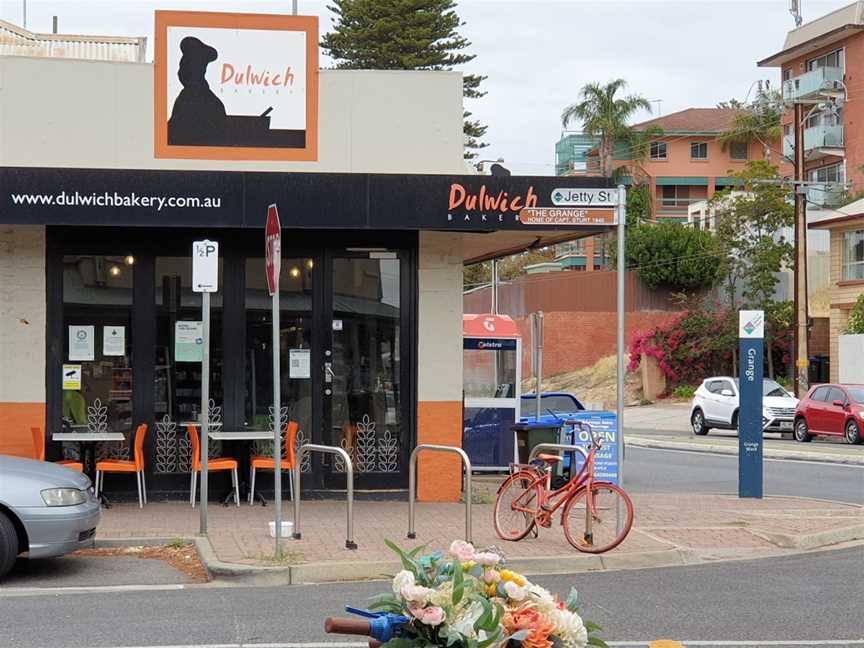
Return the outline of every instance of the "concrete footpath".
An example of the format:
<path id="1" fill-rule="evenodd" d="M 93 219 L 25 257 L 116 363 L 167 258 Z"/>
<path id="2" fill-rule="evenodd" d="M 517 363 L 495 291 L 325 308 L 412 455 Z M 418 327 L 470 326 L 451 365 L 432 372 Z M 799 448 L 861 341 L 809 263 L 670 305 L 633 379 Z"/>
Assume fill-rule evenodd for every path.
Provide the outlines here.
<path id="1" fill-rule="evenodd" d="M 633 497 L 636 514 L 633 528 L 622 546 L 601 556 L 580 554 L 567 543 L 557 520 L 551 529 L 541 529 L 539 538 L 527 538 L 519 543 L 504 542 L 493 533 L 491 502 L 473 505 L 473 541 L 478 547 L 497 546 L 504 551 L 512 567 L 530 574 L 685 565 L 722 560 L 775 556 L 864 540 L 864 507 L 792 497 L 771 497 L 760 500 L 743 500 L 727 495 L 637 495 Z M 417 540 L 407 540 L 407 502 L 355 501 L 354 537 L 359 549 L 346 550 L 346 506 L 341 501 L 309 501 L 302 504 L 302 540 L 285 539 L 281 560 L 274 560 L 274 541 L 269 537 L 268 522 L 273 519 L 273 506 L 209 507 L 209 538 L 198 538 L 199 552 L 213 575 L 219 578 L 238 578 L 250 583 L 284 584 L 367 579 L 396 571 L 400 566 L 383 542 L 387 538 L 406 548 L 426 543 L 431 549 L 445 549 L 453 539 L 464 538 L 465 505 L 456 503 L 420 503 L 417 507 Z M 196 536 L 199 525 L 198 510 L 181 503 L 149 503 L 143 510 L 132 504 L 118 504 L 105 512 L 97 533 L 97 544 L 150 544 Z M 482 484 L 475 491 L 475 500 L 492 501 L 494 484 Z M 286 502 L 284 519 L 292 519 L 292 505 Z"/>

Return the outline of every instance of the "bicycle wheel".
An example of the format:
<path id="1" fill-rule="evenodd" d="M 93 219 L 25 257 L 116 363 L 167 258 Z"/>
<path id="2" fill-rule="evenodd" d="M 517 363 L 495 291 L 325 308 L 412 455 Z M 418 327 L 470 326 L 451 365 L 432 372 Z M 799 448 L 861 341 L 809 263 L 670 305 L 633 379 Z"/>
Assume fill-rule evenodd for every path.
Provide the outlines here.
<path id="1" fill-rule="evenodd" d="M 522 539 L 531 531 L 535 524 L 535 515 L 539 510 L 541 499 L 541 492 L 539 484 L 535 484 L 536 475 L 527 471 L 521 471 L 509 477 L 499 490 L 494 510 L 494 524 L 497 535 L 505 540 L 517 541 Z"/>
<path id="2" fill-rule="evenodd" d="M 622 542 L 630 531 L 633 521 L 633 504 L 624 490 L 613 484 L 605 482 L 593 482 L 591 489 L 595 511 L 590 517 L 587 508 L 588 489 L 582 489 L 571 498 L 566 505 L 563 514 L 563 525 L 565 536 L 570 544 L 579 551 L 590 553 L 601 553 L 611 550 Z M 620 534 L 617 528 L 617 511 L 620 504 L 624 517 Z"/>

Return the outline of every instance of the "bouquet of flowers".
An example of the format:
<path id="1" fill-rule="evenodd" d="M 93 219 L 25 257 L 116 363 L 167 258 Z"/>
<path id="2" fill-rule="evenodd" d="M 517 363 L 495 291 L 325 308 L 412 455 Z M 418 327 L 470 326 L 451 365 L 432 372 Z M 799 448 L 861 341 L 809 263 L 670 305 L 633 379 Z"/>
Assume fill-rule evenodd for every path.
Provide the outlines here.
<path id="1" fill-rule="evenodd" d="M 465 541 L 452 542 L 447 556 L 441 551 L 422 556 L 423 546 L 407 552 L 388 541 L 387 545 L 399 555 L 403 568 L 392 580 L 392 592 L 377 596 L 370 607 L 378 611 L 401 615 L 408 618 L 400 637 L 387 643 L 388 648 L 429 648 L 437 646 L 463 648 L 501 648 L 520 644 L 524 648 L 584 648 L 588 645 L 606 647 L 605 642 L 592 634 L 601 629 L 590 622 L 584 622 L 577 612 L 575 589 L 564 602 L 545 589 L 528 581 L 525 577 L 506 568 L 503 553 L 493 548 L 479 551 Z"/>

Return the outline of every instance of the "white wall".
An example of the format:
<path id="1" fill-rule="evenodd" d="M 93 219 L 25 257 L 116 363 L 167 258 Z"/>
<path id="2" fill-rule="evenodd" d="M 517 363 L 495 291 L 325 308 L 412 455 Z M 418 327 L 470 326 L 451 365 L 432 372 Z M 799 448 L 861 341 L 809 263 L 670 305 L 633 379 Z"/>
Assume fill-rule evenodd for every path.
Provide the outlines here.
<path id="1" fill-rule="evenodd" d="M 838 340 L 839 346 L 839 382 L 843 383 L 860 384 L 864 384 L 864 350 L 864 334 L 857 335 L 840 335 Z"/>
<path id="2" fill-rule="evenodd" d="M 41 402 L 45 400 L 45 341 L 46 319 L 45 233 L 44 226 L 0 226 L 0 403 Z"/>
<path id="3" fill-rule="evenodd" d="M 319 108 L 319 161 L 315 163 L 295 162 L 234 162 L 183 160 L 158 160 L 153 157 L 153 67 L 148 64 L 118 63 L 12 57 L 0 57 L 0 166 L 42 166 L 116 168 L 215 169 L 289 171 L 403 173 L 464 173 L 462 122 L 462 88 L 460 72 L 322 70 L 320 74 Z"/>
<path id="4" fill-rule="evenodd" d="M 418 401 L 462 401 L 462 315 L 463 311 L 462 294 L 462 235 L 458 233 L 420 232 L 418 319 Z"/>

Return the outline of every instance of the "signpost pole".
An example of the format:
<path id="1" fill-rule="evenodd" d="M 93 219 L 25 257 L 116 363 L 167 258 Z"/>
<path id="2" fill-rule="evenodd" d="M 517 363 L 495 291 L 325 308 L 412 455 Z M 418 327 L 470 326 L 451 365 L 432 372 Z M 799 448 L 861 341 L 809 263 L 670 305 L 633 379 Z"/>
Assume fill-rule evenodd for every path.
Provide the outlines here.
<path id="1" fill-rule="evenodd" d="M 210 414 L 209 399 L 210 353 L 209 339 L 210 335 L 210 293 L 218 291 L 218 242 L 204 240 L 193 242 L 192 259 L 193 259 L 192 286 L 193 292 L 202 293 L 201 352 L 201 408 L 200 421 L 201 425 L 200 448 L 200 533 L 206 535 L 207 527 L 209 435 L 209 418 Z"/>
<path id="2" fill-rule="evenodd" d="M 618 185 L 618 192 L 617 259 L 617 399 L 616 405 L 617 421 L 617 445 L 616 449 L 617 457 L 618 484 L 623 487 L 624 483 L 623 469 L 624 451 L 624 396 L 625 368 L 624 364 L 625 324 L 625 272 L 626 268 L 625 249 L 626 207 L 626 189 L 624 185 Z M 619 499 L 616 517 L 617 523 L 617 531 L 621 531 L 624 519 L 622 504 Z"/>
<path id="3" fill-rule="evenodd" d="M 762 410 L 764 367 L 763 363 L 764 347 L 764 311 L 739 311 L 739 387 L 740 397 L 738 421 L 739 451 L 739 498 L 763 498 L 763 435 Z"/>
<path id="4" fill-rule="evenodd" d="M 274 203 L 268 207 L 265 229 L 265 254 L 268 291 L 272 299 L 272 351 L 273 373 L 273 431 L 274 488 L 275 522 L 275 556 L 277 560 L 281 557 L 282 522 L 282 483 L 281 472 L 282 436 L 283 424 L 281 406 L 281 378 L 280 307 L 279 303 L 281 259 L 281 225 L 279 220 L 277 207 Z M 299 487 L 294 494 L 295 499 L 299 492 Z"/>
<path id="5" fill-rule="evenodd" d="M 210 292 L 202 292 L 202 332 L 203 348 L 201 378 L 201 445 L 200 509 L 200 521 L 199 532 L 207 535 L 208 523 L 208 469 L 209 447 L 209 390 L 210 356 L 209 340 L 210 336 Z"/>
<path id="6" fill-rule="evenodd" d="M 275 545 L 275 552 L 277 559 L 281 552 L 282 516 L 281 460 L 281 435 L 282 427 L 281 404 L 280 349 L 280 324 L 279 289 L 273 293 L 272 300 L 273 346 L 273 375 L 274 441 L 275 490 L 275 522 L 276 526 Z"/>

